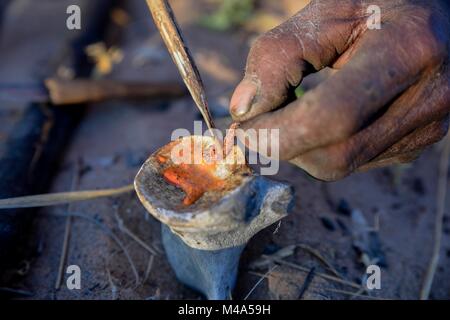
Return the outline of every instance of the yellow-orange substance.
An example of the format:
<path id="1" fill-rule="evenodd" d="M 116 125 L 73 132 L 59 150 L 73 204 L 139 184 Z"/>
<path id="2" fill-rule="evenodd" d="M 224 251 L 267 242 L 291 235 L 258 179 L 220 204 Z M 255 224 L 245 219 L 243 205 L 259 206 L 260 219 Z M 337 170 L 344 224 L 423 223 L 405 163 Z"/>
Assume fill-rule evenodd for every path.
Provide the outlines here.
<path id="1" fill-rule="evenodd" d="M 208 149 L 203 155 L 202 163 L 198 164 L 183 163 L 175 164 L 171 161 L 170 156 L 171 149 L 177 142 L 172 142 L 161 149 L 156 158 L 156 159 L 162 168 L 161 172 L 166 181 L 182 189 L 186 195 L 183 201 L 184 205 L 188 206 L 194 203 L 206 192 L 223 190 L 227 187 L 226 180 L 222 179 L 215 174 L 219 163 L 214 160 L 214 149 L 212 148 Z M 192 147 L 192 157 L 194 151 Z M 204 160 L 208 157 L 209 161 Z"/>
<path id="2" fill-rule="evenodd" d="M 213 175 L 207 166 L 190 164 L 182 164 L 178 165 L 173 165 L 163 170 L 163 176 L 168 182 L 182 189 L 186 195 L 182 203 L 187 206 L 194 203 L 207 191 L 221 190 L 225 185 L 223 181 Z"/>

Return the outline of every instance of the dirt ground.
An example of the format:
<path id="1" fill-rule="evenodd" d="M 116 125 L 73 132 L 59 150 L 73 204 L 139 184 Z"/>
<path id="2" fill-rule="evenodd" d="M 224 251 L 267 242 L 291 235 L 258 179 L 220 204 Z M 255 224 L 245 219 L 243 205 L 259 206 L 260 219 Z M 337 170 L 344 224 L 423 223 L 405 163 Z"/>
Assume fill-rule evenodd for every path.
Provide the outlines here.
<path id="1" fill-rule="evenodd" d="M 356 227 L 348 211 L 360 210 L 369 227 L 376 227 L 378 256 L 385 256 L 385 264 L 381 270 L 381 289 L 369 292 L 371 297 L 393 299 L 417 299 L 432 249 L 440 145 L 428 149 L 416 162 L 408 166 L 387 168 L 354 175 L 335 183 L 322 183 L 311 178 L 297 168 L 284 163 L 276 179 L 290 182 L 296 189 L 296 204 L 290 215 L 278 225 L 271 226 L 259 234 L 248 244 L 241 261 L 239 279 L 232 297 L 239 299 L 246 297 L 263 274 L 273 267 L 265 265 L 258 271 L 252 267 L 262 254 L 270 254 L 291 245 L 300 245 L 293 253 L 283 259 L 291 264 L 278 267 L 250 293 L 249 299 L 297 299 L 308 274 L 291 265 L 304 266 L 306 271 L 315 266 L 316 274 L 302 299 L 337 299 L 362 298 L 348 294 L 359 290 L 321 277 L 317 273 L 330 273 L 319 259 L 306 248 L 313 248 L 348 281 L 360 283 L 365 273 L 365 268 L 356 249 L 353 235 Z M 84 216 L 73 217 L 66 265 L 76 264 L 82 269 L 82 290 L 68 290 L 64 285 L 58 290 L 54 290 L 67 217 L 57 215 L 68 211 L 67 206 L 40 209 L 35 221 L 28 248 L 28 256 L 16 267 L 21 279 L 13 286 L 33 293 L 28 299 L 201 299 L 198 294 L 178 283 L 163 253 L 153 256 L 120 229 L 117 217 L 122 218 L 126 227 L 150 246 L 162 250 L 160 240 L 160 224 L 147 213 L 133 193 L 115 198 L 102 199 L 70 205 L 70 211 Z M 61 163 L 50 192 L 69 191 L 80 160 L 82 168 L 77 189 L 82 190 L 117 187 L 131 183 L 140 166 L 151 153 L 169 141 L 171 132 L 177 128 L 193 129 L 193 120 L 200 119 L 191 99 L 187 97 L 173 101 L 144 102 L 116 101 L 91 105 L 75 134 Z M 215 117 L 224 117 L 230 93 L 242 75 L 249 46 L 254 36 L 279 19 L 285 18 L 303 6 L 305 1 L 286 0 L 277 2 L 265 1 L 258 10 L 266 15 L 250 25 L 224 32 L 212 31 L 197 24 L 198 18 L 214 9 L 214 1 L 199 0 L 171 0 L 172 6 L 203 77 Z M 115 79 L 168 81 L 179 81 L 179 77 L 152 22 L 144 1 L 128 0 L 125 7 L 129 20 L 117 45 L 124 56 L 105 77 Z M 21 81 L 32 79 L 43 62 L 48 64 L 57 43 L 52 39 L 53 47 L 40 47 L 35 40 L 43 41 L 45 28 L 37 25 L 21 31 L 26 37 L 16 40 L 9 55 L 5 49 L 9 47 L 15 22 L 6 18 L 1 36 L 0 51 L 4 59 L 0 66 L 0 78 Z M 440 262 L 432 288 L 432 299 L 450 299 L 450 215 L 446 213 Z M 3 141 L 21 110 L 19 106 L 2 102 L 0 110 L 0 145 Z M 40 1 L 40 9 L 31 1 L 19 0 L 11 10 L 36 10 L 36 15 L 54 13 L 54 1 Z M 138 286 L 128 259 L 109 232 L 117 236 L 129 253 L 139 275 Z M 32 47 L 38 48 L 31 60 L 26 55 Z M 149 262 L 153 259 L 152 269 L 147 273 Z M 45 18 L 39 23 L 45 25 Z"/>

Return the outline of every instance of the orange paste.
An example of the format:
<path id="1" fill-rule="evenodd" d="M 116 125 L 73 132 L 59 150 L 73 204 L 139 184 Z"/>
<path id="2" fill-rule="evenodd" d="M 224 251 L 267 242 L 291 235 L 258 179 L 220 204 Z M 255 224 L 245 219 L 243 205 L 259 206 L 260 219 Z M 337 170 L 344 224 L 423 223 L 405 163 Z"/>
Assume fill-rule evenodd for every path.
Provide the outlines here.
<path id="1" fill-rule="evenodd" d="M 217 164 L 213 161 L 210 163 L 203 162 L 199 164 L 187 164 L 183 163 L 179 164 L 173 164 L 168 158 L 170 155 L 171 147 L 173 147 L 173 143 L 171 143 L 161 149 L 160 153 L 155 157 L 159 164 L 163 165 L 162 174 L 165 180 L 175 186 L 183 190 L 186 195 L 182 203 L 187 206 L 191 205 L 197 201 L 205 192 L 210 191 L 223 190 L 225 187 L 225 181 L 214 175 Z"/>

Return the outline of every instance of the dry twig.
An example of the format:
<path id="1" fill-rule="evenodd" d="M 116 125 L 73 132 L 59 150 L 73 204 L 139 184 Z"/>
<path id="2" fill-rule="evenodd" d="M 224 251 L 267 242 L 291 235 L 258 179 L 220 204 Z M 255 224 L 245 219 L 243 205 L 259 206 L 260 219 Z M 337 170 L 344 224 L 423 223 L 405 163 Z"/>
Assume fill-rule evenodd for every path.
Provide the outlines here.
<path id="1" fill-rule="evenodd" d="M 0 287 L 0 292 L 11 294 L 22 295 L 20 296 L 30 297 L 34 295 L 32 292 L 24 290 L 11 288 L 4 287 Z"/>
<path id="2" fill-rule="evenodd" d="M 357 289 L 359 289 L 362 287 L 359 284 L 342 279 L 338 277 L 322 273 L 316 272 L 315 274 L 325 279 L 333 281 L 342 284 L 350 286 Z M 285 265 L 298 270 L 305 272 L 309 272 L 311 270 L 310 269 L 297 264 L 280 259 L 270 257 L 270 256 L 263 255 L 263 257 L 265 257 L 279 264 Z"/>
<path id="3" fill-rule="evenodd" d="M 359 291 L 355 292 L 348 291 L 336 289 L 327 288 L 323 290 L 342 294 L 347 295 L 349 295 L 353 297 L 358 297 L 367 299 L 378 300 L 387 300 L 389 299 L 375 297 L 359 293 Z"/>
<path id="4" fill-rule="evenodd" d="M 113 300 L 117 300 L 117 293 L 118 291 L 117 287 L 112 280 L 111 272 L 110 271 L 108 267 L 107 270 L 108 280 L 111 290 L 111 299 Z"/>
<path id="5" fill-rule="evenodd" d="M 130 230 L 126 227 L 124 222 L 122 218 L 119 215 L 117 208 L 116 208 L 115 212 L 115 216 L 120 230 L 131 238 L 135 241 L 146 250 L 153 255 L 159 255 L 159 252 L 158 252 L 153 248 L 149 246 L 142 240 Z"/>
<path id="6" fill-rule="evenodd" d="M 279 265 L 275 265 L 268 271 L 260 277 L 260 278 L 244 298 L 243 300 L 247 300 L 248 298 L 254 291 L 265 278 L 269 278 L 268 277 L 272 271 L 273 272 L 278 266 Z"/>
<path id="7" fill-rule="evenodd" d="M 317 258 L 318 259 L 337 277 L 344 279 L 342 275 L 338 272 L 330 262 L 324 258 L 322 254 L 317 250 L 307 245 L 301 244 L 297 244 L 296 246 L 306 251 Z"/>
<path id="8" fill-rule="evenodd" d="M 91 222 L 101 229 L 104 233 L 111 237 L 121 249 L 126 257 L 130 265 L 135 278 L 135 283 L 137 287 L 140 282 L 140 278 L 136 267 L 128 251 L 120 239 L 115 235 L 111 229 L 104 224 L 93 218 L 87 215 L 80 213 L 67 212 L 62 214 L 58 213 L 51 213 L 57 215 L 68 216 L 72 216 L 81 218 Z"/>
<path id="9" fill-rule="evenodd" d="M 66 222 L 64 236 L 63 244 L 60 257 L 58 272 L 57 278 L 55 284 L 55 289 L 58 290 L 61 284 L 64 266 L 66 262 L 67 257 L 68 245 L 70 237 L 71 226 L 72 222 L 72 216 L 66 216 Z M 78 187 L 80 176 L 80 163 L 81 162 L 77 161 L 74 171 L 74 175 L 72 179 L 71 190 L 74 191 Z M 72 204 L 69 204 L 67 208 L 67 212 L 72 212 Z"/>
<path id="10" fill-rule="evenodd" d="M 301 288 L 300 289 L 299 297 L 298 298 L 299 300 L 302 299 L 302 298 L 304 294 L 308 289 L 314 278 L 315 274 L 315 268 L 313 267 L 308 273 Z"/>
<path id="11" fill-rule="evenodd" d="M 133 191 L 135 186 L 131 184 L 126 186 L 118 188 L 82 191 L 68 192 L 45 194 L 2 199 L 0 199 L 0 209 L 26 208 L 35 207 L 40 207 L 57 205 L 80 201 L 90 200 L 98 198 L 116 196 Z"/>
<path id="12" fill-rule="evenodd" d="M 428 266 L 424 279 L 420 294 L 420 300 L 428 300 L 435 273 L 438 266 L 439 258 L 439 254 L 441 247 L 442 234 L 445 205 L 447 190 L 448 167 L 450 154 L 450 135 L 448 134 L 444 141 L 445 145 L 441 155 L 439 167 L 439 175 L 437 195 L 436 205 L 437 209 L 435 220 L 434 235 L 434 242 L 431 259 Z"/>
<path id="13" fill-rule="evenodd" d="M 144 278 L 142 281 L 142 284 L 144 284 L 147 280 L 150 274 L 152 267 L 153 267 L 154 259 L 155 256 L 152 254 L 151 254 L 149 259 L 145 273 Z"/>

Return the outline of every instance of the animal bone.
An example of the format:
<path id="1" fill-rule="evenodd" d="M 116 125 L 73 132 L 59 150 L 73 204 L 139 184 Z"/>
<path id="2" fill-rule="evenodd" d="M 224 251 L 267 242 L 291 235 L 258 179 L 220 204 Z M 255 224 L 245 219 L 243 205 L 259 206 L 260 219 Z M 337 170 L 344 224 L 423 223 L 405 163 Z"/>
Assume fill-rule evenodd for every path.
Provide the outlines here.
<path id="1" fill-rule="evenodd" d="M 190 247 L 177 235 L 172 232 L 168 226 L 162 223 L 162 242 L 169 262 L 179 280 L 186 285 L 202 293 L 210 300 L 220 300 L 227 299 L 231 296 L 231 292 L 234 287 L 236 281 L 240 256 L 245 245 L 217 250 L 203 250 Z"/>
<path id="2" fill-rule="evenodd" d="M 210 146 L 215 143 L 215 138 L 196 136 L 182 138 L 158 150 L 145 162 L 135 178 L 135 188 L 138 196 L 145 207 L 152 215 L 163 223 L 163 242 L 168 258 L 180 281 L 200 291 L 210 299 L 227 299 L 235 281 L 240 253 L 247 243 L 256 233 L 286 216 L 293 202 L 293 189 L 285 183 L 276 182 L 254 173 L 244 164 L 221 161 L 216 162 L 212 167 L 203 163 L 177 168 L 186 172 L 175 170 L 174 179 L 167 175 L 168 170 L 175 167 L 168 156 L 174 148 L 184 142 L 191 142 L 195 145 Z M 198 192 L 197 186 L 202 187 L 199 181 L 204 179 L 216 179 L 221 183 L 213 184 L 214 188 L 208 188 L 199 193 L 195 201 L 186 201 L 190 193 Z M 194 170 L 210 170 L 210 175 L 201 175 L 199 179 Z M 233 154 L 241 158 L 240 150 L 236 146 Z"/>

